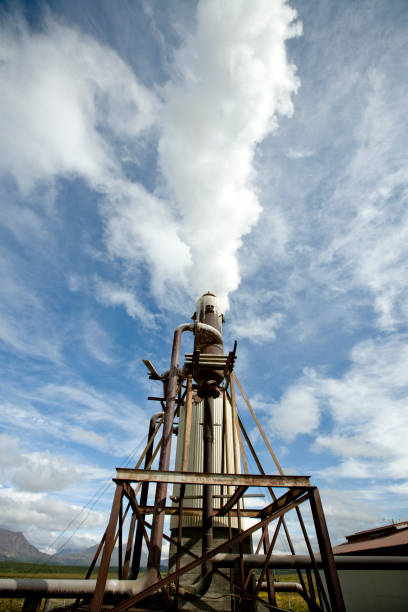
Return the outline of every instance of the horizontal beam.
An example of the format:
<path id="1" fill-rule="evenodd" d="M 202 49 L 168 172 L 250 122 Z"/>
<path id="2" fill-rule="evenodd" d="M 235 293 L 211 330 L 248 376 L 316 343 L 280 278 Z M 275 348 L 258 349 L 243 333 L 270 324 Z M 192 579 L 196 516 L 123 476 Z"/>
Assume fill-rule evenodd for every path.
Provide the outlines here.
<path id="1" fill-rule="evenodd" d="M 226 361 L 228 357 L 228 355 L 203 354 L 199 353 L 199 359 L 203 361 L 214 360 L 221 362 Z M 193 354 L 185 354 L 185 358 L 186 362 L 191 362 L 193 358 Z"/>
<path id="2" fill-rule="evenodd" d="M 252 486 L 261 487 L 283 487 L 288 488 L 295 487 L 310 488 L 310 481 L 308 476 L 271 475 L 229 474 L 169 471 L 116 468 L 116 473 L 115 482 L 161 482 L 179 484 L 188 484 L 203 485 L 208 484 L 225 486 L 246 487 Z"/>
<path id="3" fill-rule="evenodd" d="M 241 517 L 250 518 L 260 518 L 264 516 L 263 509 L 240 509 L 239 514 Z M 202 517 L 202 508 L 183 507 L 183 516 L 193 516 Z M 146 515 L 154 514 L 155 510 L 155 506 L 139 506 L 137 511 L 141 514 Z M 179 515 L 179 510 L 178 506 L 168 506 L 162 511 L 167 515 Z M 232 509 L 227 513 L 233 518 L 238 516 L 238 513 L 236 509 Z M 219 509 L 214 509 L 212 517 L 223 516 L 219 514 Z"/>

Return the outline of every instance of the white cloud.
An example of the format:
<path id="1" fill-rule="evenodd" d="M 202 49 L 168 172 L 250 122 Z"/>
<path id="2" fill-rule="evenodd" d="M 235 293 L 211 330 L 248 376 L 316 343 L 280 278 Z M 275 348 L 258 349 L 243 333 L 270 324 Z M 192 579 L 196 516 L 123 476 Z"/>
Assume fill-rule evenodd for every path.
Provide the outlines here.
<path id="1" fill-rule="evenodd" d="M 331 453 L 340 458 L 340 462 L 318 472 L 331 480 L 335 478 L 385 478 L 397 480 L 405 478 L 408 467 L 408 451 L 406 443 L 406 433 L 408 429 L 408 350 L 405 336 L 394 336 L 387 338 L 381 337 L 361 342 L 354 347 L 350 355 L 350 366 L 343 376 L 338 378 L 323 377 L 312 370 L 305 370 L 304 376 L 296 383 L 287 389 L 277 406 L 271 406 L 272 430 L 284 437 L 292 437 L 300 433 L 315 433 L 321 414 L 328 415 L 332 423 L 330 427 L 322 425 L 315 438 L 313 448 Z"/>
<path id="2" fill-rule="evenodd" d="M 338 13 L 332 22 L 326 5 L 317 18 L 324 19 L 324 27 L 317 29 L 308 24 L 308 32 L 293 51 L 303 84 L 296 99 L 296 112 L 290 121 L 282 122 L 279 130 L 261 146 L 258 165 L 263 182 L 259 197 L 264 209 L 259 222 L 245 242 L 240 254 L 241 269 L 255 296 L 260 288 L 268 286 L 281 293 L 283 313 L 292 341 L 307 340 L 309 347 L 327 329 L 328 335 L 354 332 L 360 327 L 375 324 L 383 331 L 403 330 L 408 320 L 408 292 L 406 278 L 408 263 L 408 216 L 407 212 L 408 172 L 406 105 L 405 67 L 406 41 L 402 29 L 390 23 L 392 45 L 378 44 L 381 29 L 378 12 L 372 10 L 367 23 L 365 10 L 353 12 L 352 21 L 359 34 L 359 53 L 350 55 L 350 13 Z M 287 159 L 287 153 L 312 152 L 313 156 L 297 160 Z M 324 58 L 318 56 L 321 48 L 327 49 Z M 344 64 L 338 61 L 339 56 L 349 58 Z"/>
<path id="3" fill-rule="evenodd" d="M 110 425 L 110 433 L 114 427 L 127 432 L 129 421 L 137 417 L 144 421 L 146 418 L 142 410 L 135 403 L 130 401 L 123 394 L 102 392 L 79 381 L 75 381 L 70 384 L 58 384 L 50 383 L 43 386 L 38 390 L 37 398 L 52 405 L 57 412 L 63 415 L 69 407 L 71 409 L 70 416 L 74 418 L 78 425 L 103 424 Z M 106 436 L 109 445 L 109 431 Z M 33 397 L 37 397 L 34 391 Z"/>
<path id="4" fill-rule="evenodd" d="M 18 439 L 4 434 L 0 434 L 0 470 L 4 482 L 8 482 L 18 489 L 23 491 L 34 492 L 55 491 L 63 489 L 73 484 L 79 480 L 79 474 L 73 465 L 65 458 L 52 454 L 48 451 L 38 452 L 26 452 L 20 449 Z"/>
<path id="5" fill-rule="evenodd" d="M 313 151 L 289 148 L 285 153 L 288 158 L 293 159 L 302 159 L 310 157 L 314 155 Z"/>
<path id="6" fill-rule="evenodd" d="M 71 292 L 76 292 L 80 291 L 84 288 L 84 284 L 83 280 L 79 275 L 71 273 L 67 274 L 67 283 L 68 287 Z"/>
<path id="7" fill-rule="evenodd" d="M 6 195 L 2 193 L 2 214 L 0 218 L 0 223 L 10 231 L 16 240 L 23 244 L 29 234 L 32 240 L 47 239 L 48 235 L 44 222 L 40 215 L 34 210 L 28 206 L 11 201 Z"/>
<path id="8" fill-rule="evenodd" d="M 392 485 L 389 487 L 389 491 L 394 494 L 401 495 L 405 497 L 408 495 L 408 482 L 403 482 L 405 483 Z"/>
<path id="9" fill-rule="evenodd" d="M 11 435 L 24 435 L 28 439 L 43 444 L 45 439 L 56 443 L 61 440 L 66 444 L 74 443 L 80 445 L 79 452 L 83 452 L 80 446 L 93 448 L 113 456 L 125 458 L 140 447 L 147 432 L 148 418 L 138 405 L 131 401 L 123 394 L 110 391 L 101 391 L 77 379 L 73 380 L 69 378 L 69 373 L 64 373 L 64 384 L 51 383 L 35 385 L 31 384 L 30 388 L 16 388 L 3 385 L 3 394 L 9 398 L 3 402 L 0 414 L 0 422 L 7 433 Z M 136 431 L 129 430 L 129 423 L 136 419 L 140 426 Z M 10 420 L 10 413 L 14 419 Z"/>
<path id="10" fill-rule="evenodd" d="M 325 435 L 320 433 L 316 436 L 314 448 L 317 450 L 326 450 L 336 456 L 345 457 L 349 457 L 351 460 L 357 457 L 363 456 L 366 457 L 378 457 L 379 450 L 378 447 L 373 447 L 368 440 L 365 439 L 358 435 L 342 436 L 338 434 Z"/>
<path id="11" fill-rule="evenodd" d="M 29 541 L 42 549 L 50 545 L 50 536 L 55 535 L 55 540 L 71 524 L 71 530 L 75 529 L 78 517 L 84 518 L 81 506 L 54 499 L 42 493 L 36 493 L 16 491 L 10 488 L 0 488 L 0 513 L 2 517 L 2 526 L 12 530 L 21 530 Z M 87 509 L 86 514 L 86 520 L 81 528 L 85 529 L 88 538 L 90 530 L 95 530 L 100 533 L 101 528 L 106 524 L 107 516 L 104 512 Z"/>
<path id="12" fill-rule="evenodd" d="M 98 322 L 92 319 L 88 319 L 85 321 L 83 338 L 84 344 L 90 355 L 100 362 L 107 364 L 111 364 L 114 360 L 112 343 L 110 338 L 106 331 L 101 326 Z"/>
<path id="13" fill-rule="evenodd" d="M 319 404 L 314 395 L 313 390 L 302 384 L 299 384 L 288 389 L 283 395 L 279 403 L 271 405 L 270 410 L 271 417 L 269 423 L 269 429 L 272 435 L 281 437 L 288 441 L 292 441 L 298 434 L 312 434 L 317 430 L 320 420 L 320 415 Z"/>
<path id="14" fill-rule="evenodd" d="M 157 297 L 164 297 L 167 282 L 182 287 L 186 286 L 186 272 L 190 263 L 190 249 L 180 236 L 181 223 L 177 220 L 168 202 L 162 201 L 152 195 L 141 185 L 116 181 L 109 185 L 109 193 L 102 210 L 105 221 L 105 233 L 107 245 L 110 254 L 125 262 L 127 269 L 135 275 L 139 273 L 140 266 L 146 266 L 150 273 L 152 289 Z"/>
<path id="15" fill-rule="evenodd" d="M 31 277 L 24 266 L 24 260 L 4 249 L 0 249 L 0 272 L 2 280 L 0 287 L 0 343 L 7 345 L 8 349 L 20 354 L 38 357 L 54 361 L 59 361 L 61 350 L 61 340 L 56 327 L 54 317 L 50 315 L 43 298 L 37 288 L 33 287 L 33 282 Z"/>
<path id="16" fill-rule="evenodd" d="M 276 338 L 276 330 L 281 326 L 283 319 L 283 315 L 280 313 L 275 313 L 269 317 L 253 316 L 248 316 L 241 319 L 235 319 L 230 326 L 230 332 L 240 338 L 247 338 L 256 344 L 260 344 L 272 341 Z"/>
<path id="17" fill-rule="evenodd" d="M 335 482 L 336 478 L 357 479 L 369 479 L 376 475 L 373 471 L 373 467 L 370 463 L 354 458 L 348 458 L 341 461 L 340 463 L 317 471 L 319 475 L 328 481 Z"/>
<path id="18" fill-rule="evenodd" d="M 3 92 L 0 124 L 3 137 L 0 152 L 0 170 L 12 174 L 24 193 L 28 193 L 39 179 L 53 179 L 58 175 L 76 173 L 87 178 L 95 184 L 103 180 L 103 173 L 117 170 L 114 156 L 110 150 L 104 132 L 111 130 L 117 137 L 130 136 L 136 137 L 152 124 L 156 106 L 155 97 L 138 82 L 129 68 L 114 51 L 102 46 L 94 40 L 49 18 L 44 32 L 30 34 L 22 21 L 16 18 L 3 24 L 0 49 L 1 64 L 0 71 Z"/>
<path id="19" fill-rule="evenodd" d="M 138 299 L 134 292 L 122 288 L 120 285 L 103 280 L 97 277 L 95 279 L 95 288 L 96 298 L 103 304 L 115 306 L 124 306 L 129 316 L 139 319 L 143 325 L 149 328 L 155 327 L 155 316 L 149 312 Z"/>
<path id="20" fill-rule="evenodd" d="M 388 504 L 379 490 L 375 495 L 374 503 L 367 503 L 366 497 L 359 490 L 322 487 L 320 493 L 324 507 L 325 517 L 329 528 L 332 545 L 343 543 L 346 535 L 378 525 L 384 522 L 384 512 Z"/>
<path id="21" fill-rule="evenodd" d="M 387 501 L 384 497 L 383 492 L 380 488 L 375 490 L 371 489 L 370 495 L 366 495 L 366 492 L 358 489 L 335 487 L 337 488 L 319 487 L 319 492 L 321 497 L 332 546 L 344 542 L 346 535 L 382 524 L 386 522 L 384 514 L 387 510 Z M 294 514 L 288 513 L 286 522 L 297 553 L 307 552 L 304 538 L 297 518 Z M 308 504 L 301 504 L 300 509 L 313 549 L 318 550 L 318 544 L 315 532 L 312 515 Z M 288 554 L 288 545 L 284 538 L 280 538 L 279 547 L 281 554 Z"/>
<path id="22" fill-rule="evenodd" d="M 156 122 L 159 105 L 157 97 L 140 83 L 131 70 L 114 51 L 72 28 L 59 24 L 49 17 L 44 31 L 36 34 L 29 32 L 22 20 L 3 24 L 0 48 L 0 80 L 4 93 L 0 118 L 0 126 L 3 136 L 0 148 L 0 174 L 13 176 L 23 195 L 28 196 L 40 182 L 52 183 L 59 177 L 82 177 L 104 202 L 100 209 L 105 225 L 105 237 L 109 253 L 126 261 L 129 272 L 132 265 L 137 269 L 141 263 L 151 268 L 153 290 L 159 294 L 168 278 L 183 285 L 184 268 L 188 265 L 188 248 L 179 237 L 179 225 L 167 203 L 160 201 L 138 184 L 126 178 L 122 164 L 122 147 L 143 145 L 144 133 Z M 36 223 L 35 214 L 27 209 L 18 222 L 8 222 L 15 234 Z"/>
<path id="23" fill-rule="evenodd" d="M 90 282 L 86 277 L 80 276 L 76 274 L 67 274 L 67 284 L 70 291 L 75 292 L 83 292 L 93 294 L 97 301 L 101 304 L 114 307 L 119 306 L 124 307 L 128 315 L 133 318 L 139 320 L 143 327 L 150 328 L 156 327 L 156 316 L 149 311 L 137 297 L 137 288 L 127 289 L 125 283 L 121 284 L 105 280 L 96 274 Z M 100 336 L 101 343 L 104 347 L 103 353 L 107 353 L 105 357 L 109 358 L 111 342 L 97 322 L 93 320 L 89 332 L 90 340 L 92 340 L 92 327 L 94 336 Z"/>
<path id="24" fill-rule="evenodd" d="M 405 133 L 403 129 L 405 113 L 405 92 L 400 92 L 398 86 L 390 89 L 385 75 L 377 70 L 370 70 L 367 79 L 366 104 L 358 129 L 354 135 L 356 147 L 343 174 L 337 178 L 337 186 L 327 205 L 327 218 L 321 218 L 325 226 L 324 232 L 329 236 L 329 244 L 322 250 L 313 267 L 321 279 L 337 287 L 342 292 L 364 289 L 371 294 L 374 309 L 378 316 L 378 324 L 382 329 L 391 330 L 408 320 L 408 293 L 405 270 L 408 262 L 408 215 L 406 207 L 408 192 L 407 154 L 405 144 Z"/>
<path id="25" fill-rule="evenodd" d="M 260 212 L 253 162 L 256 147 L 277 124 L 277 115 L 292 115 L 291 96 L 299 86 L 294 67 L 286 59 L 285 40 L 300 34 L 300 25 L 295 23 L 296 12 L 285 3 L 263 0 L 255 4 L 203 2 L 197 6 L 197 28 L 174 54 L 172 79 L 162 90 L 164 102 L 161 108 L 156 96 L 139 82 L 131 70 L 112 49 L 103 46 L 88 36 L 48 18 L 43 32 L 29 32 L 22 20 L 6 21 L 2 29 L 0 80 L 4 91 L 0 124 L 3 137 L 0 149 L 0 172 L 12 174 L 23 194 L 28 195 L 39 181 L 53 182 L 60 176 L 81 176 L 105 199 L 101 211 L 105 226 L 105 239 L 109 253 L 126 263 L 127 273 L 136 274 L 141 264 L 149 269 L 153 293 L 162 300 L 168 284 L 195 295 L 205 288 L 215 289 L 227 307 L 227 296 L 240 282 L 237 254 L 243 238 L 256 223 Z M 160 199 L 125 177 L 122 160 L 127 158 L 122 149 L 136 141 L 142 146 L 141 134 L 159 122 L 161 130 L 159 149 L 161 167 L 169 187 L 169 200 Z"/>

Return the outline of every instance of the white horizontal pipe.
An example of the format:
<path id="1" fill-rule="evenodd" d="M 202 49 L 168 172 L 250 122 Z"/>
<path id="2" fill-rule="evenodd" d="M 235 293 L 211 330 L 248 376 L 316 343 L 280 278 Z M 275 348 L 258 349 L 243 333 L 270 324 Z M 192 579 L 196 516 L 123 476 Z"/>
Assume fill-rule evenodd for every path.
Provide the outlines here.
<path id="1" fill-rule="evenodd" d="M 387 570 L 408 569 L 408 556 L 374 556 L 334 555 L 334 560 L 338 570 L 359 569 L 382 569 Z M 313 568 L 311 558 L 307 555 L 272 555 L 268 565 L 269 568 L 299 569 Z M 238 566 L 240 562 L 240 554 L 220 553 L 213 558 L 214 565 L 218 567 L 231 567 Z M 261 554 L 243 554 L 244 565 L 249 568 L 262 568 L 266 560 L 266 556 Z M 315 557 L 318 567 L 322 568 L 322 563 L 320 555 L 316 554 Z"/>
<path id="2" fill-rule="evenodd" d="M 2 578 L 0 582 L 0 598 L 15 597 L 24 597 L 30 595 L 38 595 L 44 597 L 62 598 L 66 597 L 89 596 L 93 594 L 96 586 L 96 580 L 79 579 L 75 580 L 65 579 L 46 579 Z M 379 569 L 387 570 L 408 569 L 408 556 L 357 556 L 335 555 L 334 560 L 338 570 Z M 133 595 L 142 591 L 145 586 L 143 578 L 136 580 L 122 580 L 110 579 L 106 581 L 105 595 Z M 272 555 L 268 567 L 274 568 L 297 569 L 312 568 L 311 558 L 306 555 Z M 225 554 L 219 553 L 214 558 L 214 564 L 218 567 L 232 567 L 239 563 L 239 554 Z M 257 555 L 243 554 L 244 565 L 249 568 L 262 568 L 265 561 L 265 555 Z M 316 555 L 317 566 L 321 567 L 320 555 Z"/>
<path id="3" fill-rule="evenodd" d="M 39 578 L 33 579 L 7 578 L 5 579 L 0 579 L 0 598 L 34 595 L 59 598 L 93 595 L 96 584 L 96 579 L 43 579 Z M 108 595 L 132 595 L 140 591 L 140 582 L 133 580 L 122 580 L 108 579 L 106 583 L 105 592 Z"/>

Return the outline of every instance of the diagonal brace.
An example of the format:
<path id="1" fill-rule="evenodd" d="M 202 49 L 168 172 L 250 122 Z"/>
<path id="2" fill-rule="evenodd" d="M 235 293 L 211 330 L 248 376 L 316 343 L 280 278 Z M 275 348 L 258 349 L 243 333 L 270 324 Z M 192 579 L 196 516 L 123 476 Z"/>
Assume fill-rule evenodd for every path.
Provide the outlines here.
<path id="1" fill-rule="evenodd" d="M 216 514 L 216 516 L 223 516 L 228 513 L 239 500 L 248 488 L 248 486 L 239 486 L 234 493 L 226 503 L 219 510 Z"/>

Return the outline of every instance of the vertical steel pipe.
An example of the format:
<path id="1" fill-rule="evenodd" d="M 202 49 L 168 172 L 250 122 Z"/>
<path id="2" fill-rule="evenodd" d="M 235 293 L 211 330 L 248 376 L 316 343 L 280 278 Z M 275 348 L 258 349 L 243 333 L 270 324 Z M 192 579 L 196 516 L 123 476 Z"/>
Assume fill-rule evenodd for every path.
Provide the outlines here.
<path id="1" fill-rule="evenodd" d="M 204 446 L 203 471 L 209 473 L 213 473 L 213 444 L 214 440 L 213 423 L 213 406 L 214 400 L 211 398 L 204 398 L 204 412 L 203 435 Z M 213 485 L 208 484 L 203 486 L 203 511 L 202 534 L 202 554 L 204 555 L 212 549 L 213 545 L 213 521 L 212 517 L 213 511 Z M 203 566 L 203 573 L 210 571 L 212 563 L 209 568 L 206 563 Z"/>
<path id="2" fill-rule="evenodd" d="M 179 357 L 182 333 L 187 330 L 194 331 L 194 324 L 187 323 L 177 327 L 174 334 L 166 397 L 166 407 L 163 425 L 163 431 L 162 444 L 159 462 L 159 470 L 168 470 L 170 462 L 171 442 L 173 432 L 174 410 L 179 372 Z M 167 489 L 167 483 L 157 482 L 155 501 L 155 512 L 153 520 L 147 565 L 146 580 L 147 584 L 151 584 L 159 578 L 164 522 L 165 515 L 164 511 L 166 503 Z"/>

